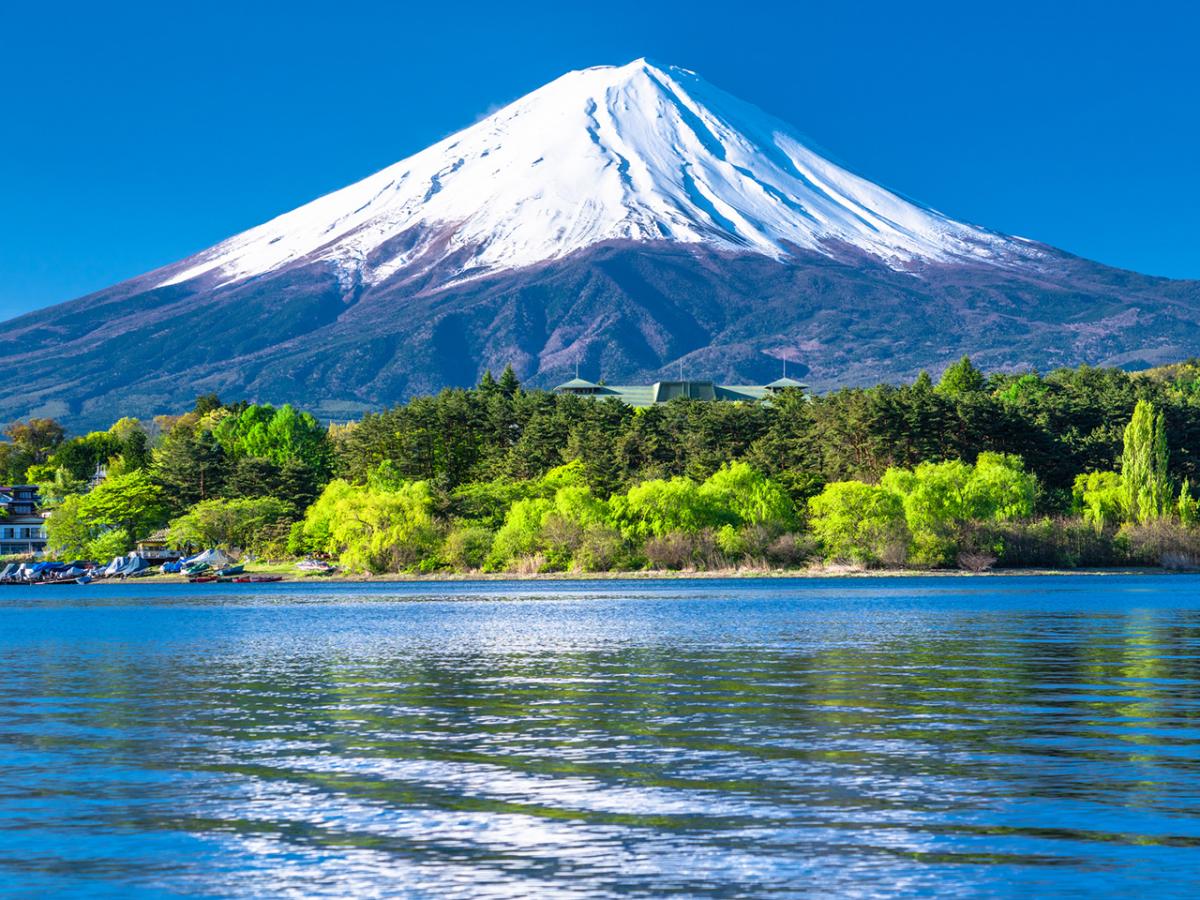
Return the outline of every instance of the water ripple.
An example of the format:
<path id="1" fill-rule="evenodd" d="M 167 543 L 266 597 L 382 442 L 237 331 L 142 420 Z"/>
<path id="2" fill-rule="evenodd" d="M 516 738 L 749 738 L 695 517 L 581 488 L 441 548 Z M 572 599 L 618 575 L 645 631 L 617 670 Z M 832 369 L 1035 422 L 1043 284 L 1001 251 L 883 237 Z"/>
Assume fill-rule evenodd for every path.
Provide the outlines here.
<path id="1" fill-rule="evenodd" d="M 12 894 L 499 897 L 1028 895 L 1195 896 L 1200 838 L 1200 578 L 1082 577 L 818 581 L 514 584 L 280 586 L 247 592 L 154 587 L 96 588 L 46 597 L 16 588 L 0 595 L 0 880 Z"/>

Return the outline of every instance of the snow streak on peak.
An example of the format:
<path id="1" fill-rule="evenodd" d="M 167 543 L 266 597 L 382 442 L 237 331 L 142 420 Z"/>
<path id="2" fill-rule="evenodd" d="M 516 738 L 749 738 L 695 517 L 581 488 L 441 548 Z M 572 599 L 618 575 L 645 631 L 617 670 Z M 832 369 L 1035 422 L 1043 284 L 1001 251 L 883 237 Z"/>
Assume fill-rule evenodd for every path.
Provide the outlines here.
<path id="1" fill-rule="evenodd" d="M 833 254 L 840 243 L 852 245 L 901 270 L 921 261 L 992 260 L 1033 252 L 1026 245 L 920 207 L 849 172 L 811 151 L 787 125 L 711 86 L 690 71 L 638 61 L 619 67 L 596 67 L 568 73 L 470 127 L 355 184 L 321 198 L 196 255 L 165 283 L 179 283 L 209 272 L 228 283 L 304 261 L 328 260 L 349 280 L 376 283 L 417 264 L 422 268 L 453 258 L 451 277 L 470 277 L 556 259 L 596 243 L 615 239 L 700 243 L 783 258 L 795 247 Z"/>

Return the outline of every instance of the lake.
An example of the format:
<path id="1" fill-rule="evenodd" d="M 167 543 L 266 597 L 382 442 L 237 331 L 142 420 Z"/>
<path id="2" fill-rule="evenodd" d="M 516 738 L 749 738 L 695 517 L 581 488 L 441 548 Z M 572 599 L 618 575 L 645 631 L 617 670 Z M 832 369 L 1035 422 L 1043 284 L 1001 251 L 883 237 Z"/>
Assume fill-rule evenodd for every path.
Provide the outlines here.
<path id="1" fill-rule="evenodd" d="M 1200 577 L 1113 576 L 598 582 L 0 587 L 0 891 L 6 896 L 269 896 L 588 897 L 1195 896 L 1200 890 Z"/>

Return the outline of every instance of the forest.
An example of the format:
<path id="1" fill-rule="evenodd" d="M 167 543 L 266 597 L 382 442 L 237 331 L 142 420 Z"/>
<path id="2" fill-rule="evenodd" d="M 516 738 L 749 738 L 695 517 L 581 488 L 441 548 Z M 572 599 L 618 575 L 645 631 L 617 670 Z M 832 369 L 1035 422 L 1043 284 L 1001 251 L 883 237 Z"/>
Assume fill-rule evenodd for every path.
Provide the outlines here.
<path id="1" fill-rule="evenodd" d="M 447 389 L 344 424 L 325 424 L 295 408 L 198 397 L 193 410 L 144 422 L 123 418 L 106 430 L 69 437 L 55 420 L 37 418 L 11 425 L 0 448 L 0 472 L 7 483 L 37 483 L 48 516 L 49 554 L 57 558 L 106 560 L 156 533 L 178 548 L 220 547 L 251 560 L 323 557 L 352 573 L 684 571 L 794 569 L 829 564 L 868 568 L 1192 566 L 1200 562 L 1196 485 L 1200 463 L 1200 362 L 1141 372 L 1085 367 L 1042 374 L 985 374 L 964 357 L 935 380 L 923 372 L 912 384 L 849 388 L 814 397 L 790 388 L 759 404 L 682 400 L 637 410 L 619 402 L 523 389 L 510 369 L 469 389 Z"/>

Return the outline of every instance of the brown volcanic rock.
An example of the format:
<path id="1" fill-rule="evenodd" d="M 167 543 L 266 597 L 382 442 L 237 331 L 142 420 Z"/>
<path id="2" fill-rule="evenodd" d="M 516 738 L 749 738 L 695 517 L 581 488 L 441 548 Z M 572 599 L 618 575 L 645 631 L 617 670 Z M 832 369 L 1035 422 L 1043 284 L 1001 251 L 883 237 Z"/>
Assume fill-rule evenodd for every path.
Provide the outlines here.
<path id="1" fill-rule="evenodd" d="M 214 289 L 203 279 L 155 289 L 170 269 L 11 321 L 0 338 L 0 420 L 52 413 L 78 427 L 101 425 L 120 415 L 145 416 L 184 408 L 199 392 L 214 390 L 226 397 L 299 404 L 339 418 L 449 385 L 473 385 L 484 370 L 512 365 L 527 384 L 547 387 L 580 371 L 613 382 L 650 381 L 675 374 L 681 359 L 689 376 L 755 384 L 776 377 L 783 357 L 816 388 L 912 378 L 921 367 L 935 371 L 966 352 L 988 369 L 1047 368 L 1084 363 L 1145 367 L 1200 353 L 1200 283 L 1152 278 L 1101 266 L 1047 249 L 1038 268 L 928 264 L 910 273 L 898 272 L 849 247 L 833 256 L 798 251 L 788 260 L 669 243 L 607 242 L 557 261 L 438 288 L 438 273 L 400 274 L 376 286 L 346 285 L 326 263 L 303 263 Z"/>

